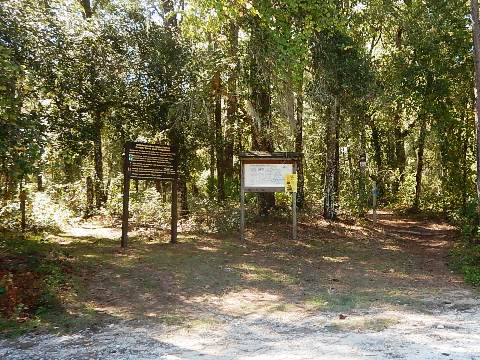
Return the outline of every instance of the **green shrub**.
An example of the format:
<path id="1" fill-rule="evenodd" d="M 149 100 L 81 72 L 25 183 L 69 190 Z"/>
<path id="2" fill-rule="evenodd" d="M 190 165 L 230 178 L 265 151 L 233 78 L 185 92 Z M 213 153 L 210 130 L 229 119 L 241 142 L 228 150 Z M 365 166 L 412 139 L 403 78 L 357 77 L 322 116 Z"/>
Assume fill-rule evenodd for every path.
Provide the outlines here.
<path id="1" fill-rule="evenodd" d="M 480 286 L 480 265 L 464 265 L 461 269 L 465 279 L 467 282 L 477 286 Z"/>
<path id="2" fill-rule="evenodd" d="M 480 286 L 480 245 L 474 243 L 470 240 L 465 240 L 460 243 L 452 250 L 453 262 L 455 268 L 461 272 L 467 282 L 472 284 L 476 286 Z"/>
<path id="3" fill-rule="evenodd" d="M 60 305 L 61 293 L 69 281 L 68 273 L 70 268 L 65 261 L 65 256 L 55 251 L 53 247 L 38 237 L 29 236 L 25 237 L 12 232 L 2 232 L 0 246 L 3 250 L 0 256 L 0 318 L 14 321 L 30 319 L 51 309 L 57 309 Z"/>

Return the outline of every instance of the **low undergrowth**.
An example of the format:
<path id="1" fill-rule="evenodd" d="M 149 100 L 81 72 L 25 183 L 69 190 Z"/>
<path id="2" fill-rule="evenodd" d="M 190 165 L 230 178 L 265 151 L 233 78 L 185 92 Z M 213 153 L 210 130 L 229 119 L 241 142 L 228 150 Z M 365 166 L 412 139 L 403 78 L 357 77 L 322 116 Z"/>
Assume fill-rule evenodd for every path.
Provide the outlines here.
<path id="1" fill-rule="evenodd" d="M 480 244 L 476 243 L 471 240 L 464 240 L 458 244 L 452 251 L 453 261 L 454 266 L 457 270 L 461 272 L 464 277 L 466 282 L 476 286 L 480 286 Z"/>
<path id="2" fill-rule="evenodd" d="M 58 314 L 63 312 L 63 300 L 72 290 L 72 269 L 68 255 L 59 251 L 57 247 L 45 240 L 40 235 L 23 235 L 19 233 L 8 231 L 0 231 L 0 332 L 7 333 L 27 331 L 37 327 L 51 317 L 54 313 Z"/>

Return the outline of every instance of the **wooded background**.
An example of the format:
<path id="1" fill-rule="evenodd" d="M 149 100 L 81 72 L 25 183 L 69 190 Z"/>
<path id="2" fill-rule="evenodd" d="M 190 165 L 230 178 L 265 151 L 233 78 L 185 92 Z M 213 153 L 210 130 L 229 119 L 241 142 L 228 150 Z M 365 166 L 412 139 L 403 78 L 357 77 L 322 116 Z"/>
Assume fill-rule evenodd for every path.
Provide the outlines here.
<path id="1" fill-rule="evenodd" d="M 182 174 L 180 181 L 181 212 L 185 216 L 238 205 L 239 179 L 238 153 L 245 150 L 304 152 L 304 160 L 299 169 L 298 207 L 305 209 L 320 209 L 326 218 L 335 218 L 340 212 L 362 216 L 371 204 L 372 181 L 376 181 L 380 191 L 380 205 L 442 213 L 454 218 L 475 217 L 475 166 L 474 69 L 469 2 L 457 0 L 367 0 L 363 1 L 251 0 L 143 0 L 58 0 L 46 1 L 14 0 L 0 2 L 0 187 L 2 223 L 16 217 L 19 190 L 29 188 L 30 227 L 54 222 L 62 217 L 98 214 L 121 215 L 122 150 L 124 142 L 134 140 L 174 144 L 179 149 Z M 137 219 L 168 217 L 168 183 L 135 182 L 137 201 L 132 210 Z M 247 199 L 265 215 L 289 200 L 280 194 L 265 194 Z M 359 165 L 366 158 L 366 169 Z"/>

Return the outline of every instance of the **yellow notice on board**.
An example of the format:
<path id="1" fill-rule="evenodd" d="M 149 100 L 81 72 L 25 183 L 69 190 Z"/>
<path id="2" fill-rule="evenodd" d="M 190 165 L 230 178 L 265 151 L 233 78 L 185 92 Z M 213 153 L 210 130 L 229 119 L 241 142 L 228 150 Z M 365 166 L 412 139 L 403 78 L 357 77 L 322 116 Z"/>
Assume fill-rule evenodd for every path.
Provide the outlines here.
<path id="1" fill-rule="evenodd" d="M 295 173 L 291 174 L 289 174 L 285 175 L 285 192 L 291 192 L 289 193 L 296 192 L 297 192 L 297 174 Z"/>

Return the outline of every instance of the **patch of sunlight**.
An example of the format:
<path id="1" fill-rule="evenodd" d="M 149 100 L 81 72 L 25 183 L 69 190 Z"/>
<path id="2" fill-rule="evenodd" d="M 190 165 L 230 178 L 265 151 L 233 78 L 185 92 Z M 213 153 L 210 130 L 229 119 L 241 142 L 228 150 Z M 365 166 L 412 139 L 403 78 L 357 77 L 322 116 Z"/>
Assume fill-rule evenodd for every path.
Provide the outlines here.
<path id="1" fill-rule="evenodd" d="M 93 227 L 86 225 L 79 227 L 73 227 L 67 230 L 65 234 L 75 237 L 88 237 L 97 238 L 116 239 L 121 236 L 121 230 L 112 228 L 102 227 Z"/>
<path id="2" fill-rule="evenodd" d="M 202 246 L 197 248 L 200 250 L 211 252 L 217 252 L 218 250 L 219 249 L 215 248 L 207 246 Z"/>
<path id="3" fill-rule="evenodd" d="M 55 202 L 47 192 L 36 192 L 31 196 L 33 196 L 32 203 L 32 216 L 35 221 L 40 224 L 51 226 L 55 226 L 60 229 L 64 229 L 68 227 L 68 221 L 74 217 L 74 215 L 71 211 L 66 208 L 61 206 Z"/>
<path id="4" fill-rule="evenodd" d="M 350 258 L 346 256 L 338 256 L 334 257 L 328 256 L 322 256 L 322 259 L 329 262 L 338 263 L 342 263 L 346 262 L 350 260 Z"/>
<path id="5" fill-rule="evenodd" d="M 395 251 L 401 251 L 401 248 L 399 246 L 395 245 L 387 245 L 381 248 L 384 250 Z"/>
<path id="6" fill-rule="evenodd" d="M 403 279 L 409 279 L 413 277 L 411 275 L 404 272 L 399 271 L 395 271 L 393 274 L 396 278 Z"/>
<path id="7" fill-rule="evenodd" d="M 48 241 L 54 242 L 61 245 L 67 245 L 72 243 L 76 239 L 64 237 L 53 235 L 48 235 L 46 238 L 47 242 Z"/>
<path id="8" fill-rule="evenodd" d="M 107 314 L 111 316 L 121 318 L 124 320 L 130 320 L 136 317 L 135 316 L 132 312 L 132 309 L 127 307 L 111 305 L 91 303 L 89 306 L 91 309 L 97 313 Z"/>
<path id="9" fill-rule="evenodd" d="M 280 304 L 282 300 L 279 295 L 270 293 L 265 291 L 261 291 L 254 289 L 244 289 L 231 291 L 220 296 L 203 295 L 188 299 L 190 300 L 188 301 L 197 304 L 204 304 L 208 303 L 210 307 L 217 309 L 219 311 L 233 315 L 242 315 L 255 313 L 256 315 L 267 314 L 271 313 L 272 306 Z"/>
<path id="10" fill-rule="evenodd" d="M 253 264 L 249 264 L 243 263 L 235 267 L 238 269 L 244 271 L 243 277 L 248 280 L 257 281 L 268 281 L 276 283 L 289 284 L 293 284 L 296 282 L 296 278 L 288 274 L 282 273 L 269 268 L 261 267 L 257 265 Z"/>
<path id="11" fill-rule="evenodd" d="M 318 296 L 316 297 L 314 297 L 314 298 L 307 301 L 307 304 L 319 309 L 325 309 L 329 307 L 329 301 L 322 297 Z"/>

